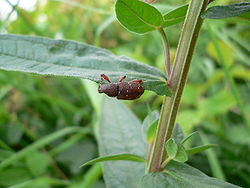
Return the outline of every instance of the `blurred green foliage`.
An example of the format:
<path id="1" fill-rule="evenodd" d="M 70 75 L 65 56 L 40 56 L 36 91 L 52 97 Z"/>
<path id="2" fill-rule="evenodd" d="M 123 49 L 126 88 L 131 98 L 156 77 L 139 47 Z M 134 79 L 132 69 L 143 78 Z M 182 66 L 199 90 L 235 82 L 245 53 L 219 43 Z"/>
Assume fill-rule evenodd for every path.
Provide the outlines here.
<path id="1" fill-rule="evenodd" d="M 201 33 L 186 87 L 177 121 L 182 127 L 186 136 L 192 131 L 198 129 L 202 134 L 191 139 L 186 145 L 195 146 L 202 141 L 216 144 L 220 146 L 198 155 L 191 156 L 189 163 L 210 175 L 244 187 L 250 187 L 249 175 L 250 171 L 250 125 L 246 124 L 250 117 L 250 52 L 250 23 L 244 20 L 239 21 L 231 18 L 220 20 L 206 20 Z M 90 98 L 89 93 L 90 86 L 85 82 L 70 78 L 58 78 L 11 72 L 0 71 L 0 162 L 4 161 L 16 152 L 20 152 L 32 144 L 40 141 L 44 137 L 66 128 L 74 126 L 88 128 L 95 126 L 98 110 Z M 39 0 L 36 5 L 34 10 L 30 11 L 21 8 L 17 5 L 14 10 L 19 14 L 16 20 L 5 19 L 0 22 L 1 31 L 18 34 L 33 35 L 74 40 L 110 49 L 114 54 L 125 55 L 164 70 L 162 43 L 158 33 L 152 33 L 145 35 L 136 35 L 125 30 L 114 18 L 113 1 L 104 0 L 100 1 L 86 0 L 55 0 L 47 1 Z M 101 175 L 101 167 L 97 165 L 79 170 L 79 166 L 88 160 L 98 156 L 98 150 L 93 131 L 78 131 L 63 136 L 39 148 L 27 153 L 23 158 L 17 160 L 0 172 L 0 187 L 70 187 L 79 188 L 86 187 L 100 188 L 105 187 Z M 147 114 L 149 105 L 152 110 L 160 108 L 162 98 L 148 91 L 138 101 L 126 102 L 142 121 Z M 181 28 L 181 23 L 167 29 L 171 47 L 172 59 L 173 59 Z M 161 11 L 166 12 L 187 2 L 171 0 L 167 1 L 159 0 L 157 6 Z M 230 76 L 234 79 L 237 89 L 240 94 L 237 99 L 231 91 L 231 85 L 225 74 L 225 68 L 229 69 Z M 246 116 L 242 116 L 241 111 L 238 105 L 239 99 L 242 103 Z M 226 4 L 235 2 L 219 0 L 212 4 Z M 212 29 L 216 42 L 214 42 L 208 29 L 208 23 Z M 218 43 L 221 53 L 215 48 Z M 221 56 L 224 56 L 225 63 L 221 62 Z"/>

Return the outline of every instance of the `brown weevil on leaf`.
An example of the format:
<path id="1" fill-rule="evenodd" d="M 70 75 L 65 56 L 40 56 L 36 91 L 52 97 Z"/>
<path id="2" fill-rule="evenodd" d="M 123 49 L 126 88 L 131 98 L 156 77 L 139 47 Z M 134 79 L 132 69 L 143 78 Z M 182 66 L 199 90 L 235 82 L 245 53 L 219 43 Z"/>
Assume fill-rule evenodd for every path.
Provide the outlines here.
<path id="1" fill-rule="evenodd" d="M 99 84 L 98 91 L 100 93 L 104 93 L 109 96 L 112 97 L 116 97 L 117 99 L 128 100 L 133 100 L 139 98 L 144 92 L 144 87 L 142 86 L 143 82 L 142 80 L 134 80 L 126 82 L 123 82 L 123 81 L 126 77 L 127 76 L 123 76 L 119 78 L 118 83 L 112 83 L 108 77 L 108 76 L 105 75 L 103 73 L 101 76 L 101 83 Z M 104 84 L 103 81 L 105 80 L 109 82 L 108 84 Z"/>

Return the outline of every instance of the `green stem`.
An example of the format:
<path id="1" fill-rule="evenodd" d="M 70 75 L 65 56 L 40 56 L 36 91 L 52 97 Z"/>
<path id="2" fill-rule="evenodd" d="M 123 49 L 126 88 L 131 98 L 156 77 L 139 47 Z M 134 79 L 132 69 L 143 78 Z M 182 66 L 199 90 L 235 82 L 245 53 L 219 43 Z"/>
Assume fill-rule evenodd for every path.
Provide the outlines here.
<path id="1" fill-rule="evenodd" d="M 235 99 L 242 115 L 245 122 L 249 127 L 250 129 L 250 120 L 249 120 L 247 111 L 245 110 L 243 100 L 234 80 L 230 72 L 230 70 L 227 64 L 224 56 L 218 43 L 215 35 L 210 25 L 207 23 L 206 25 L 208 29 L 210 36 L 215 47 L 216 53 L 222 65 L 224 74 L 230 86 L 231 92 Z"/>
<path id="2" fill-rule="evenodd" d="M 161 165 L 163 160 L 164 154 L 164 145 L 166 141 L 170 138 L 174 129 L 175 121 L 180 102 L 181 97 L 187 78 L 188 71 L 190 66 L 196 43 L 198 36 L 203 20 L 200 15 L 206 8 L 209 0 L 191 0 L 187 14 L 184 24 L 177 50 L 172 73 L 170 76 L 169 80 L 171 84 L 172 93 L 172 97 L 165 97 L 163 101 L 160 118 L 155 137 L 152 150 L 149 161 L 147 171 L 152 172 L 161 171 Z"/>
<path id="3" fill-rule="evenodd" d="M 161 167 L 162 169 L 174 158 L 169 157 L 164 161 L 162 163 Z"/>
<path id="4" fill-rule="evenodd" d="M 165 65 L 166 71 L 168 78 L 170 77 L 171 73 L 171 69 L 170 54 L 170 47 L 168 41 L 167 36 L 163 28 L 161 28 L 157 31 L 159 31 L 162 37 L 163 41 L 164 50 L 165 58 Z"/>

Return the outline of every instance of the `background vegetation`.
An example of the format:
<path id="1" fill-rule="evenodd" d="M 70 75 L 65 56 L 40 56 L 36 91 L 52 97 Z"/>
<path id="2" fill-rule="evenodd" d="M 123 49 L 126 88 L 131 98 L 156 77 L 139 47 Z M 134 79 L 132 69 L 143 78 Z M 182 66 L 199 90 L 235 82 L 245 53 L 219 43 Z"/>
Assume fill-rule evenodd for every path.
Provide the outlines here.
<path id="1" fill-rule="evenodd" d="M 4 171 L 0 171 L 0 187 L 79 187 L 100 188 L 104 187 L 100 165 L 80 169 L 79 165 L 99 155 L 93 129 L 99 109 L 95 105 L 100 96 L 97 92 L 97 85 L 89 82 L 71 78 L 58 78 L 47 76 L 38 76 L 12 72 L 0 71 L 0 161 L 10 163 Z M 201 136 L 196 136 L 186 144 L 194 146 L 198 143 L 213 143 L 219 146 L 215 149 L 211 149 L 201 154 L 193 156 L 188 162 L 207 174 L 244 187 L 250 187 L 249 175 L 250 171 L 250 125 L 249 121 L 250 113 L 250 63 L 249 59 L 250 41 L 249 22 L 245 20 L 236 23 L 234 19 L 225 19 L 221 20 L 206 20 L 200 36 L 190 73 L 188 82 L 182 100 L 181 109 L 177 121 L 182 127 L 186 135 L 194 130 L 199 130 Z M 118 55 L 125 55 L 164 70 L 162 45 L 159 33 L 152 33 L 142 36 L 131 33 L 122 28 L 115 19 L 113 9 L 114 1 L 106 0 L 99 1 L 95 0 L 52 0 L 48 1 L 38 0 L 33 9 L 29 10 L 24 9 L 17 4 L 13 4 L 13 14 L 18 13 L 15 20 L 12 16 L 2 17 L 0 21 L 0 28 L 2 33 L 10 33 L 41 36 L 74 40 L 106 48 Z M 126 102 L 142 121 L 150 110 L 160 109 L 161 97 L 157 96 L 151 92 L 147 91 L 139 100 Z M 171 52 L 174 56 L 181 28 L 181 24 L 169 28 L 166 33 L 170 36 Z M 186 2 L 182 0 L 178 1 L 170 0 L 166 1 L 160 0 L 158 5 L 164 13 Z M 237 2 L 220 0 L 212 4 L 225 4 Z M 232 91 L 233 82 L 229 81 L 233 78 L 237 87 Z M 16 151 L 15 158 L 9 158 Z M 240 115 L 243 109 L 246 115 Z"/>

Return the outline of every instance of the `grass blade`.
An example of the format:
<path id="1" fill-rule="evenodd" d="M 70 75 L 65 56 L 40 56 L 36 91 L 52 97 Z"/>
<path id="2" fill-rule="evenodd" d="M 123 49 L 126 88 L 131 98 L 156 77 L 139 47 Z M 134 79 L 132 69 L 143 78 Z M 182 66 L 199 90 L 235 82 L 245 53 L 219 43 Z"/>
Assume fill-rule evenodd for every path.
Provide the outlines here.
<path id="1" fill-rule="evenodd" d="M 14 154 L 5 160 L 3 160 L 0 164 L 0 170 L 10 165 L 24 157 L 24 156 L 29 155 L 30 152 L 40 148 L 56 140 L 61 137 L 65 136 L 65 135 L 73 133 L 79 131 L 80 131 L 84 128 L 76 127 L 67 127 L 49 135 L 37 141 L 30 145 L 25 148 Z M 88 131 L 88 129 L 85 130 Z"/>

